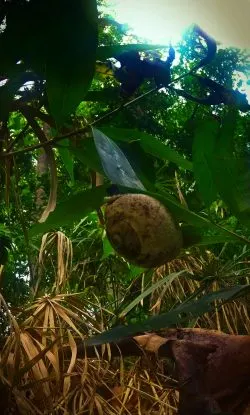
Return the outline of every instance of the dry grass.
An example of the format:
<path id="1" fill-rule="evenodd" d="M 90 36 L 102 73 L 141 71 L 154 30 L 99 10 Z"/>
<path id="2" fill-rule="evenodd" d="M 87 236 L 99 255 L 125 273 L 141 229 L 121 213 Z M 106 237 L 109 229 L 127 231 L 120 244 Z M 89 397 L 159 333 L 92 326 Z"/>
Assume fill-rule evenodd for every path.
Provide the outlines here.
<path id="1" fill-rule="evenodd" d="M 108 311 L 103 309 L 97 299 L 90 302 L 83 293 L 67 294 L 67 282 L 71 272 L 73 252 L 71 242 L 61 232 L 46 234 L 43 239 L 39 257 L 39 280 L 36 291 L 49 263 L 54 267 L 55 281 L 52 295 L 44 295 L 30 303 L 23 312 L 14 316 L 1 296 L 0 304 L 8 321 L 10 332 L 1 351 L 0 360 L 0 413 L 4 415 L 6 410 L 12 409 L 14 414 L 67 414 L 78 415 L 82 414 L 105 415 L 118 414 L 153 415 L 157 414 L 172 415 L 177 413 L 178 392 L 168 387 L 170 379 L 166 364 L 154 358 L 113 358 L 108 348 L 109 359 L 105 360 L 96 352 L 96 358 L 77 359 L 76 338 L 85 338 L 106 329 L 105 324 Z M 238 274 L 238 263 L 220 269 L 219 263 L 209 251 L 203 256 L 188 256 L 158 269 L 153 276 L 153 283 L 167 275 L 166 274 L 186 269 L 193 275 L 193 279 L 188 276 L 181 276 L 175 279 L 171 285 L 154 291 L 151 296 L 151 313 L 156 314 L 186 299 L 201 287 L 200 279 L 210 275 L 223 275 L 210 285 L 214 291 L 224 286 L 229 276 L 239 275 L 248 282 L 248 270 Z M 208 314 L 192 322 L 193 326 L 223 330 L 232 333 L 250 333 L 250 322 L 247 304 L 243 301 L 237 301 L 223 306 L 213 314 Z M 66 358 L 61 351 L 63 345 L 69 345 L 71 353 Z M 94 310 L 101 310 L 97 314 Z"/>
<path id="2" fill-rule="evenodd" d="M 175 279 L 170 286 L 166 286 L 165 290 L 161 288 L 160 292 L 155 291 L 151 297 L 151 307 L 152 313 L 157 314 L 161 312 L 162 307 L 166 307 L 166 303 L 169 308 L 186 300 L 192 295 L 202 288 L 204 284 L 204 278 L 208 279 L 211 278 L 211 282 L 208 290 L 217 291 L 223 288 L 237 284 L 237 278 L 241 279 L 241 284 L 249 284 L 250 270 L 248 266 L 248 261 L 243 261 L 240 259 L 236 261 L 228 261 L 227 264 L 221 265 L 220 259 L 216 258 L 211 252 L 207 251 L 204 255 L 195 257 L 190 255 L 180 260 L 175 260 L 165 266 L 159 268 L 155 273 L 153 279 L 153 283 L 164 276 L 168 273 L 177 272 L 184 269 L 188 270 L 189 276 L 181 276 Z M 244 298 L 224 305 L 218 304 L 218 309 L 213 313 L 206 314 L 192 322 L 192 327 L 199 327 L 203 328 L 221 330 L 231 334 L 250 334 L 250 327 L 249 308 L 247 300 Z"/>
<path id="3" fill-rule="evenodd" d="M 26 309 L 24 315 L 17 316 L 22 322 L 18 324 L 15 318 L 11 316 L 11 332 L 6 341 L 1 353 L 0 376 L 3 384 L 7 385 L 11 394 L 11 401 L 6 400 L 8 407 L 12 405 L 15 410 L 17 404 L 19 413 L 24 414 L 153 414 L 176 414 L 176 393 L 165 388 L 164 368 L 160 366 L 156 372 L 154 365 L 142 358 L 125 360 L 120 358 L 105 360 L 97 353 L 95 358 L 77 360 L 75 337 L 85 337 L 84 331 L 98 332 L 100 323 L 91 320 L 87 315 L 87 311 L 76 307 L 77 296 L 68 296 L 58 295 L 54 297 L 44 297 L 39 299 Z M 69 344 L 71 349 L 71 359 L 65 359 L 60 351 L 63 344 Z M 78 324 L 80 316 L 85 316 L 86 321 L 80 324 L 85 329 L 80 332 Z"/>

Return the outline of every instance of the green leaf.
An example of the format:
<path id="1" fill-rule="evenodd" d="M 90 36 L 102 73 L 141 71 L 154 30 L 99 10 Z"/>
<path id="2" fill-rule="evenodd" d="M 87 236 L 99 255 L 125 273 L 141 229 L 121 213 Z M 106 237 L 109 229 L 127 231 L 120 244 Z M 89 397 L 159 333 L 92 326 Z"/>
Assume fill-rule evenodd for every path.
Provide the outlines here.
<path id="1" fill-rule="evenodd" d="M 205 228 L 209 228 L 213 229 L 215 225 L 208 219 L 188 209 L 181 204 L 170 195 L 168 195 L 165 191 L 164 195 L 148 192 L 148 195 L 153 197 L 161 201 L 172 213 L 177 220 L 183 221 L 190 225 L 197 227 Z"/>
<path id="2" fill-rule="evenodd" d="M 223 234 L 225 235 L 213 235 L 209 236 L 207 235 L 203 235 L 202 238 L 194 245 L 203 246 L 219 244 L 223 244 L 227 242 L 236 242 L 236 239 L 233 239 L 231 235 L 229 234 L 230 235 Z M 242 243 L 245 241 L 241 241 Z M 240 242 L 239 240 L 238 242 Z"/>
<path id="3" fill-rule="evenodd" d="M 30 230 L 29 235 L 33 237 L 46 232 L 60 228 L 62 226 L 71 225 L 78 221 L 94 210 L 97 210 L 104 202 L 104 198 L 106 195 L 106 186 L 101 186 L 91 189 L 85 190 L 76 194 L 72 195 L 62 202 L 56 207 L 55 211 L 50 214 L 46 221 L 46 222 L 34 225 Z"/>
<path id="4" fill-rule="evenodd" d="M 16 72 L 27 71 L 32 70 L 47 80 L 46 85 L 50 109 L 59 127 L 71 115 L 84 97 L 90 86 L 95 70 L 97 43 L 97 9 L 95 0 L 75 0 L 69 8 L 68 0 L 59 0 L 38 2 L 37 0 L 31 0 L 27 2 L 16 2 L 8 8 L 8 12 L 6 16 L 6 28 L 0 35 L 0 49 L 5 58 L 0 62 L 1 74 L 7 76 L 11 83 L 2 90 L 3 98 L 7 97 L 7 106 L 2 105 L 2 119 L 8 115 L 9 103 L 14 87 L 16 91 Z M 21 60 L 21 65 L 15 63 Z"/>
<path id="5" fill-rule="evenodd" d="M 180 167 L 187 170 L 192 171 L 192 163 L 181 155 L 179 153 L 149 134 L 137 130 L 131 129 L 125 129 L 109 127 L 101 127 L 101 131 L 102 131 L 114 140 L 127 141 L 131 141 L 138 140 L 141 146 L 144 150 L 147 153 L 162 160 L 172 162 L 176 164 Z"/>
<path id="6" fill-rule="evenodd" d="M 102 165 L 106 175 L 111 181 L 114 185 L 115 184 L 134 187 L 132 188 L 144 189 L 143 185 L 137 177 L 132 167 L 127 159 L 123 153 L 117 145 L 108 137 L 99 130 L 95 128 L 92 128 L 93 134 L 94 139 L 97 150 L 101 159 Z"/>
<path id="7" fill-rule="evenodd" d="M 114 255 L 115 253 L 115 252 L 106 235 L 105 236 L 103 239 L 103 254 L 101 260 L 103 260 L 110 256 L 110 255 Z"/>
<path id="8" fill-rule="evenodd" d="M 26 66 L 29 66 L 29 69 L 35 69 L 39 73 L 42 69 L 41 63 L 44 62 L 45 51 L 48 39 L 47 34 L 48 32 L 44 30 L 44 22 L 47 14 L 47 10 L 45 2 L 38 2 L 35 0 L 31 0 L 28 2 L 16 2 L 9 7 L 6 16 L 6 29 L 0 33 L 0 46 L 1 52 L 5 58 L 1 60 L 0 65 L 1 74 L 9 76 L 13 75 L 13 71 L 20 70 L 20 65 L 15 65 L 18 61 L 22 60 Z"/>
<path id="9" fill-rule="evenodd" d="M 183 247 L 186 248 L 187 248 L 194 245 L 200 244 L 203 239 L 203 230 L 200 228 L 195 227 L 191 225 L 184 224 L 183 223 L 181 227 L 183 238 Z"/>
<path id="10" fill-rule="evenodd" d="M 129 161 L 131 165 L 137 176 L 148 191 L 155 191 L 155 183 L 156 179 L 155 170 L 155 158 L 145 152 L 138 141 L 132 141 L 128 142 L 122 141 L 117 142 L 120 149 L 121 149 L 125 156 Z"/>
<path id="11" fill-rule="evenodd" d="M 84 98 L 84 101 L 103 102 L 113 102 L 119 100 L 119 92 L 120 90 L 116 88 L 104 88 L 106 89 L 98 90 L 94 90 L 88 91 Z"/>
<path id="12" fill-rule="evenodd" d="M 179 324 L 187 319 L 198 317 L 208 312 L 211 312 L 214 308 L 213 302 L 221 300 L 225 303 L 233 300 L 249 293 L 250 289 L 250 285 L 240 285 L 212 292 L 202 297 L 198 300 L 194 300 L 183 303 L 174 309 L 164 314 L 151 317 L 144 322 L 134 324 L 130 324 L 127 326 L 119 326 L 105 332 L 97 336 L 90 338 L 86 343 L 87 346 L 99 345 L 114 342 L 118 342 L 126 337 L 133 336 L 143 331 L 147 332 L 160 330 L 174 325 Z"/>
<path id="13" fill-rule="evenodd" d="M 16 93 L 21 87 L 25 82 L 29 80 L 29 76 L 28 76 L 24 73 L 20 72 L 16 69 L 15 71 L 12 71 L 12 75 L 4 85 L 0 86 L 0 120 L 5 121 L 8 119 L 9 112 L 11 111 L 11 105 L 13 100 Z"/>
<path id="14" fill-rule="evenodd" d="M 65 140 L 60 141 L 60 146 L 58 146 L 58 152 L 62 159 L 64 165 L 69 174 L 72 184 L 73 186 L 74 182 L 74 157 L 72 153 L 69 149 L 69 140 L 67 139 L 63 139 Z"/>
<path id="15" fill-rule="evenodd" d="M 162 45 L 145 44 L 141 44 L 136 44 L 117 45 L 105 46 L 99 46 L 97 50 L 97 59 L 102 61 L 112 57 L 114 57 L 121 54 L 125 52 L 136 50 L 141 51 L 147 51 L 159 49 L 159 50 L 164 49 L 168 49 L 169 47 L 170 46 Z"/>
<path id="16" fill-rule="evenodd" d="M 136 142 L 122 144 L 118 143 L 121 150 L 128 159 L 137 176 L 145 187 L 150 190 L 154 190 L 154 171 L 153 164 L 152 160 L 147 159 L 149 156 L 145 153 L 143 149 L 139 148 L 135 148 Z M 86 166 L 92 170 L 104 175 L 104 170 L 93 139 L 91 138 L 87 138 L 77 142 L 76 146 L 70 145 L 70 151 L 74 157 L 78 159 L 82 164 Z"/>
<path id="17" fill-rule="evenodd" d="M 176 278 L 185 273 L 185 271 L 181 271 L 179 272 L 170 274 L 153 284 L 136 298 L 120 313 L 119 318 L 123 318 L 124 317 L 137 305 L 146 297 L 151 294 L 157 289 L 159 289 L 165 283 L 165 287 L 169 286 Z"/>
<path id="18" fill-rule="evenodd" d="M 181 227 L 183 236 L 184 244 L 184 248 L 188 248 L 192 246 L 205 246 L 210 245 L 223 244 L 227 242 L 233 242 L 250 243 L 250 241 L 246 241 L 243 239 L 237 241 L 237 234 L 233 234 L 230 232 L 224 232 L 221 234 L 205 235 L 203 229 L 189 225 L 184 225 L 184 223 Z M 218 231 L 221 229 L 217 229 L 217 233 Z"/>
<path id="19" fill-rule="evenodd" d="M 234 147 L 234 136 L 236 125 L 236 111 L 232 110 L 224 120 L 219 136 L 216 142 L 216 146 L 214 152 L 214 158 L 211 167 L 216 185 L 221 196 L 224 201 L 228 206 L 236 217 L 248 226 L 250 226 L 250 157 L 246 154 L 237 154 Z"/>
<path id="20" fill-rule="evenodd" d="M 70 148 L 71 153 L 84 165 L 91 169 L 92 170 L 97 172 L 103 175 L 104 173 L 99 155 L 98 154 L 94 141 L 92 138 L 87 138 L 83 140 L 79 142 L 78 141 L 76 146 L 71 145 Z"/>
<path id="21" fill-rule="evenodd" d="M 142 274 L 145 270 L 145 268 L 140 267 L 130 264 L 128 264 L 129 270 L 129 279 L 135 279 L 138 275 Z"/>
<path id="22" fill-rule="evenodd" d="M 229 242 L 229 241 L 233 242 L 237 241 L 237 242 L 246 244 L 250 244 L 250 240 L 235 233 L 223 227 L 218 224 L 212 222 L 207 218 L 189 210 L 179 203 L 173 200 L 171 196 L 167 197 L 164 193 L 164 196 L 158 195 L 159 194 L 147 193 L 150 195 L 161 201 L 172 213 L 174 217 L 179 218 L 179 220 L 184 222 L 195 227 L 205 229 L 209 229 L 217 232 L 216 237 L 221 237 L 225 241 Z"/>
<path id="23" fill-rule="evenodd" d="M 210 120 L 201 123 L 197 129 L 194 138 L 192 154 L 193 152 L 193 164 L 194 174 L 197 184 L 199 190 L 203 199 L 204 203 L 208 206 L 217 198 L 217 191 L 215 183 L 213 174 L 211 170 L 211 164 L 212 166 L 215 150 L 215 141 L 218 134 L 219 128 L 219 124 L 214 120 Z"/>
<path id="24" fill-rule="evenodd" d="M 207 49 L 206 52 L 206 56 L 203 58 L 201 60 L 196 66 L 195 64 L 195 69 L 201 68 L 202 66 L 206 65 L 212 61 L 216 55 L 217 47 L 216 41 L 212 38 L 197 25 L 194 25 L 194 30 L 198 35 L 199 36 L 203 38 L 206 44 Z"/>
<path id="25" fill-rule="evenodd" d="M 76 0 L 69 6 L 68 0 L 56 0 L 49 2 L 48 13 L 50 36 L 49 42 L 46 46 L 48 49 L 47 53 L 46 74 L 47 83 L 46 85 L 50 111 L 54 117 L 58 126 L 62 125 L 75 110 L 76 108 L 84 98 L 89 88 L 95 72 L 95 67 L 97 44 L 97 8 L 95 0 Z M 48 22 L 46 18 L 46 32 Z"/>
<path id="26" fill-rule="evenodd" d="M 199 127 L 196 132 L 193 149 L 194 165 L 194 171 L 198 186 L 205 203 L 209 204 L 216 199 L 216 193 L 219 193 L 224 202 L 227 204 L 233 214 L 240 220 L 248 226 L 250 225 L 250 171 L 249 167 L 250 163 L 250 157 L 246 154 L 238 154 L 235 150 L 235 130 L 237 123 L 237 112 L 231 109 L 220 128 L 215 120 L 211 120 L 200 123 Z"/>

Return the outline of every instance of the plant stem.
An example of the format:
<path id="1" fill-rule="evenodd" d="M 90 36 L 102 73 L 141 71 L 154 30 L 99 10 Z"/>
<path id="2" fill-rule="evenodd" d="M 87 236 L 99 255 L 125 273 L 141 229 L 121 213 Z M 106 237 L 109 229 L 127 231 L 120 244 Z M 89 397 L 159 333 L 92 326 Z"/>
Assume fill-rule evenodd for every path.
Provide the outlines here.
<path id="1" fill-rule="evenodd" d="M 102 121 L 107 119 L 111 116 L 132 104 L 140 100 L 146 96 L 158 90 L 157 86 L 149 91 L 120 106 L 98 118 L 84 127 L 67 133 L 59 136 L 54 137 L 46 142 L 45 143 L 41 143 L 21 149 L 16 151 L 3 153 L 0 154 L 0 158 L 4 158 L 12 156 L 26 152 L 28 152 L 44 147 L 51 146 L 62 140 L 66 138 L 70 138 L 76 135 L 81 134 L 86 132 L 93 126 Z"/>

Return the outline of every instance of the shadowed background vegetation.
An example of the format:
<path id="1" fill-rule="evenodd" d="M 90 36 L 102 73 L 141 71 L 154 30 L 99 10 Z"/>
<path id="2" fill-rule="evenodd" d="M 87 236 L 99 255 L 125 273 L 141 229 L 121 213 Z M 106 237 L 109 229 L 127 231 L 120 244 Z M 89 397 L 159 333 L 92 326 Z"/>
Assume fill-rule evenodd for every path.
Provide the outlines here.
<path id="1" fill-rule="evenodd" d="M 249 77 L 249 56 L 247 51 L 233 48 L 214 47 L 213 39 L 204 36 L 199 28 L 189 28 L 177 45 L 149 45 L 126 33 L 127 29 L 99 9 L 103 2 L 77 1 L 69 7 L 66 1 L 32 1 L 4 2 L 0 9 L 1 30 L 0 49 L 4 58 L 0 63 L 0 225 L 0 413 L 43 414 L 177 414 L 178 394 L 171 364 L 156 358 L 122 356 L 113 358 L 108 344 L 137 334 L 169 327 L 184 327 L 222 330 L 230 334 L 249 334 L 249 253 L 250 243 L 249 136 L 250 126 L 249 105 L 245 94 L 242 73 Z M 104 207 L 106 198 L 117 193 L 144 193 L 160 200 L 181 225 L 184 244 L 178 257 L 158 267 L 144 268 L 134 265 L 116 253 L 110 243 L 105 230 Z M 153 63 L 152 76 L 142 76 L 142 82 L 127 85 L 138 73 L 138 60 L 132 69 L 122 63 L 124 52 L 137 51 L 140 61 Z M 77 345 L 87 338 L 88 346 L 104 344 L 92 357 L 77 356 Z M 173 47 L 175 55 L 160 79 L 154 65 L 171 57 Z M 70 354 L 62 354 L 63 346 L 69 346 Z M 128 159 L 131 170 L 125 168 Z M 117 163 L 122 166 L 117 174 Z M 100 151 L 105 143 L 106 152 Z"/>

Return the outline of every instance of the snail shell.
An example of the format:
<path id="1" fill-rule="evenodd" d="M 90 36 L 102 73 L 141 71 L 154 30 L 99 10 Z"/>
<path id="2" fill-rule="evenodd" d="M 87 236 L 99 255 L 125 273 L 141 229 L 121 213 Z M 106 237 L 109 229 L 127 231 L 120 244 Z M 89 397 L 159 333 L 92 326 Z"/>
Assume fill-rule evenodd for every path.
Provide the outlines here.
<path id="1" fill-rule="evenodd" d="M 175 222 L 169 211 L 158 201 L 146 195 L 140 194 L 127 194 L 112 197 L 107 204 L 105 214 L 106 228 L 107 236 L 111 244 L 116 251 L 130 262 L 136 265 L 148 268 L 159 266 L 175 258 L 179 253 L 183 243 L 182 234 L 180 228 Z"/>

